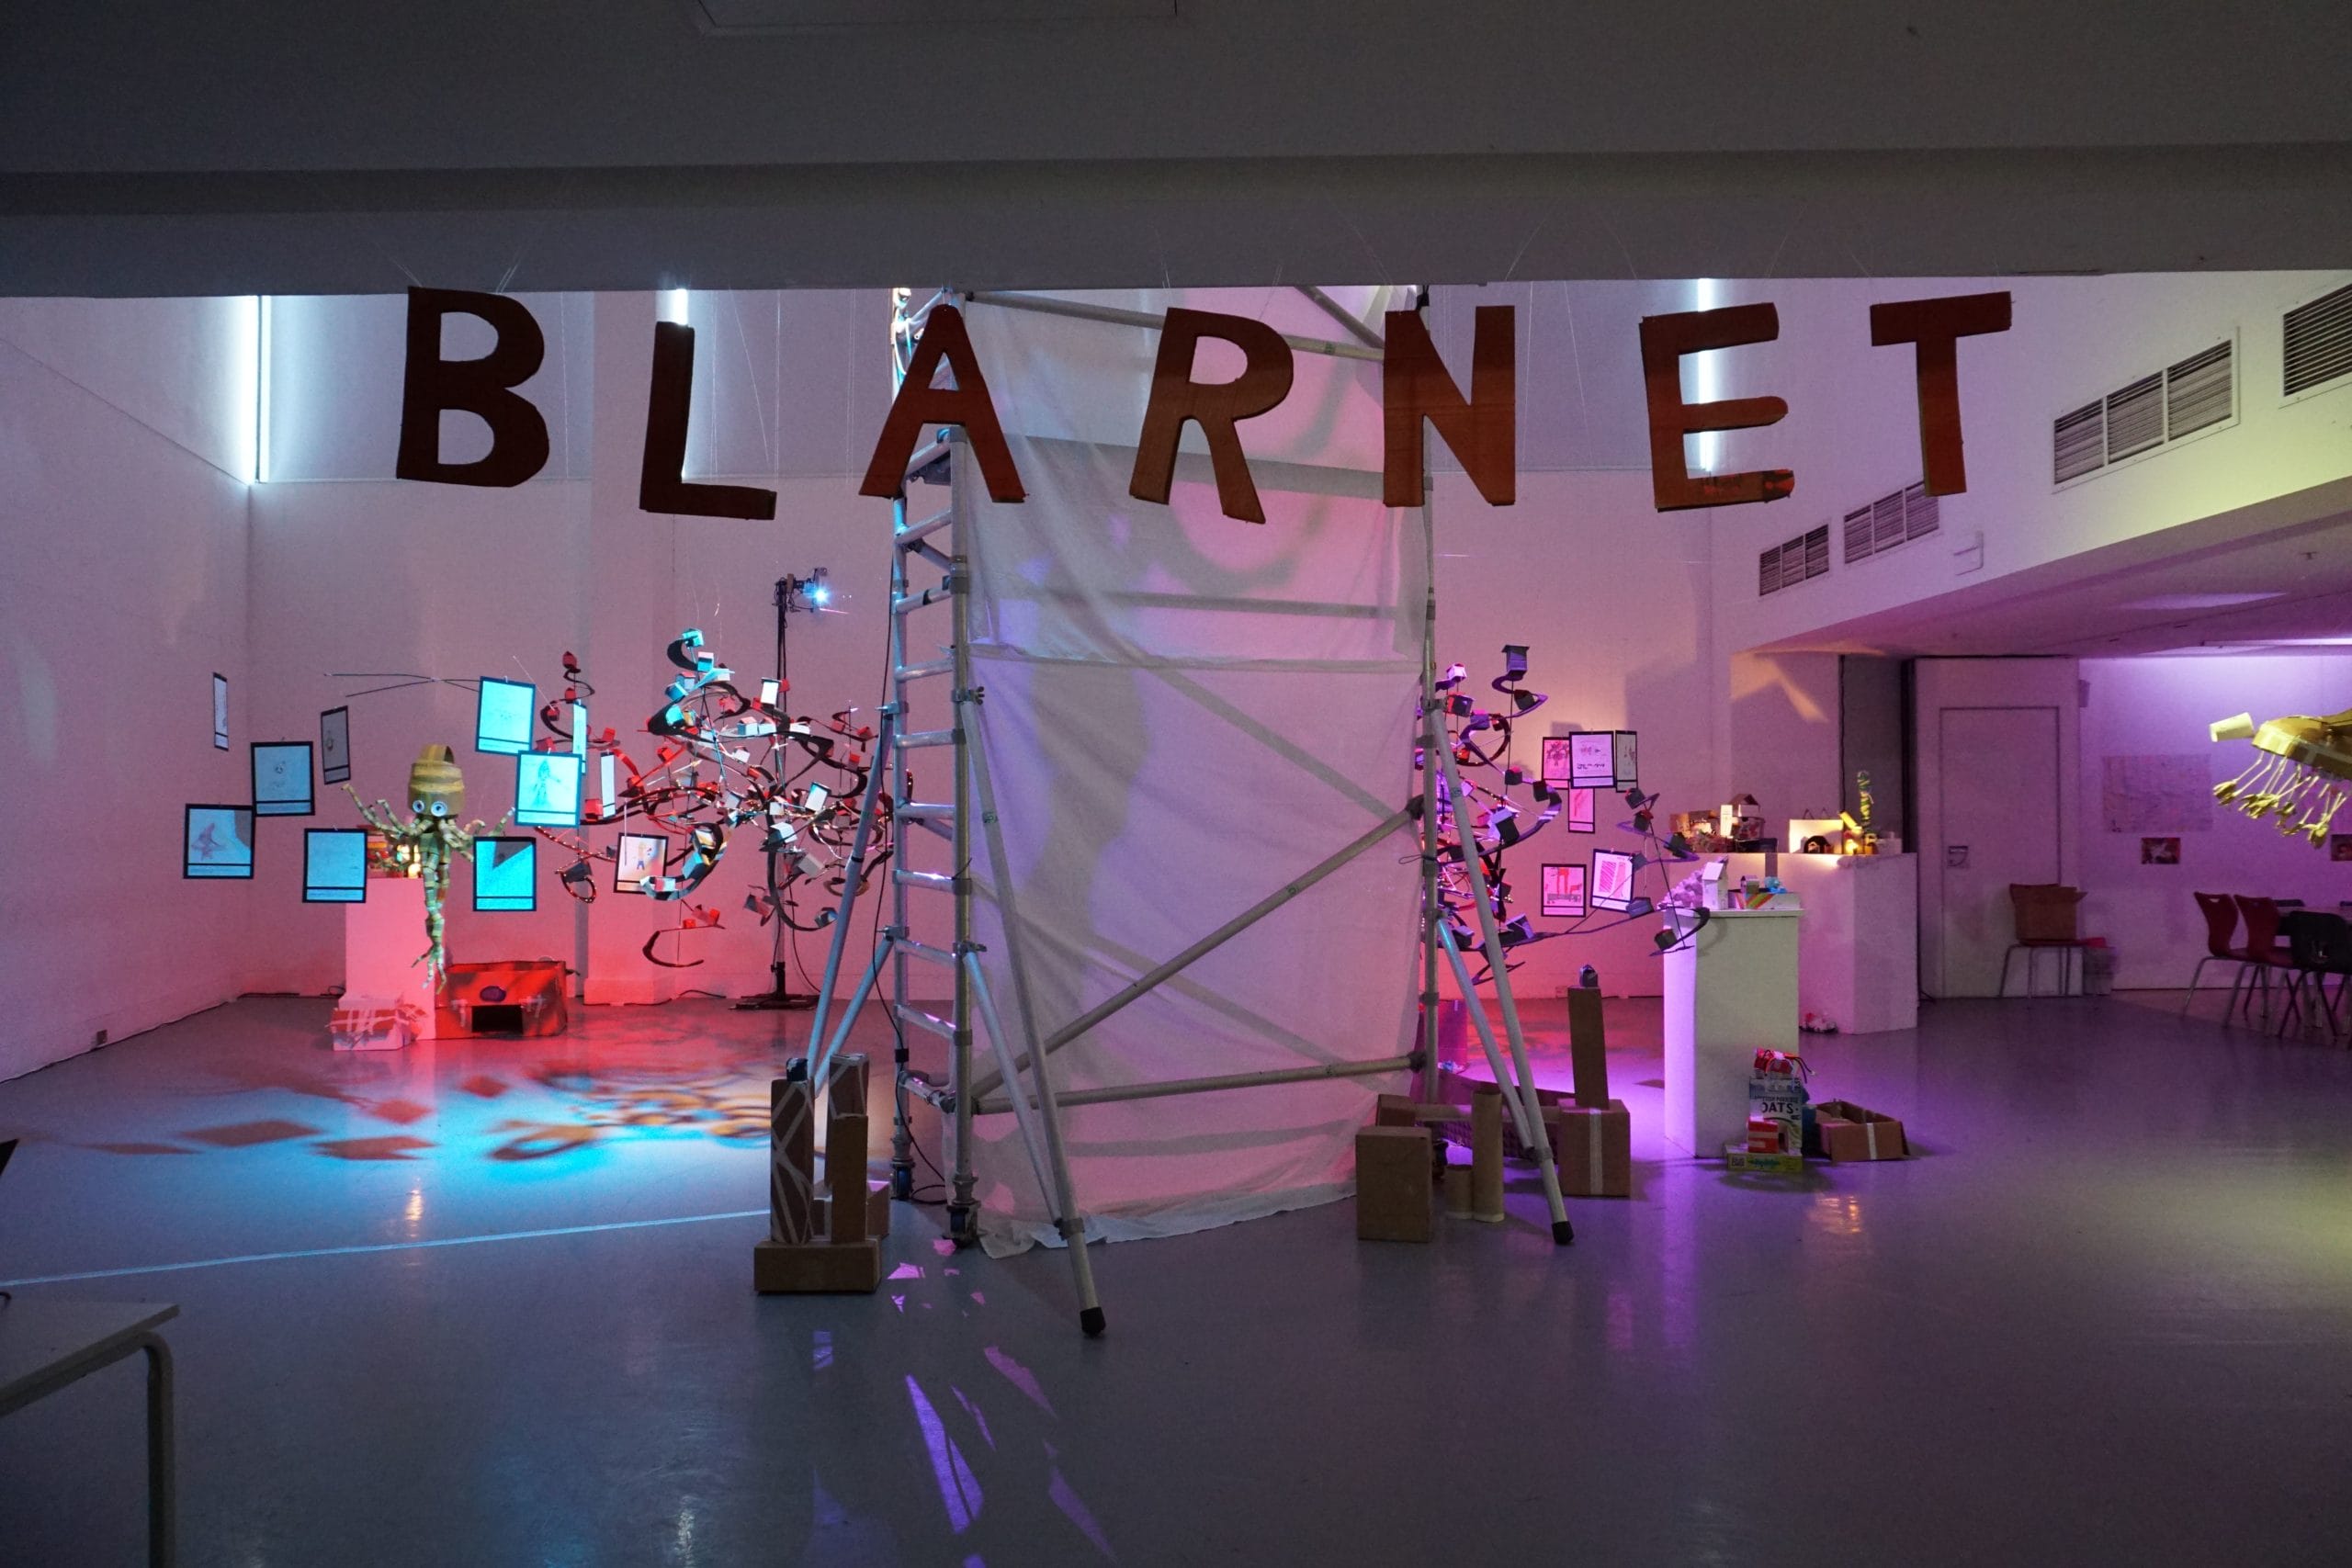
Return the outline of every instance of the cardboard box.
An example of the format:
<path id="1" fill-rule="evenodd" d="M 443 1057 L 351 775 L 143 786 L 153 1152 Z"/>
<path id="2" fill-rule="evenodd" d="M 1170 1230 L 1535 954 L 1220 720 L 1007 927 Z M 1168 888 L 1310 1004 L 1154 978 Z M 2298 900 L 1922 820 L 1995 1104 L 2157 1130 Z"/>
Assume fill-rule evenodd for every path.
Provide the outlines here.
<path id="1" fill-rule="evenodd" d="M 1356 1213 L 1358 1239 L 1427 1242 L 1435 1235 L 1430 1134 L 1420 1126 L 1374 1126 L 1361 1129 L 1356 1136 Z"/>
<path id="2" fill-rule="evenodd" d="M 870 1293 L 877 1290 L 882 1277 L 879 1243 L 872 1239 L 842 1245 L 825 1242 L 786 1244 L 763 1239 L 754 1246 L 754 1287 L 758 1293 Z"/>
<path id="3" fill-rule="evenodd" d="M 1623 1100 L 1611 1100 L 1600 1110 L 1571 1105 L 1546 1107 L 1544 1111 L 1561 1188 L 1564 1197 L 1631 1197 L 1630 1115 Z"/>
<path id="4" fill-rule="evenodd" d="M 1816 1105 L 1815 1122 L 1822 1156 L 1833 1161 L 1852 1161 L 1898 1159 L 1909 1156 L 1904 1125 L 1896 1119 L 1839 1099 Z"/>
<path id="5" fill-rule="evenodd" d="M 887 1237 L 890 1232 L 891 1206 L 889 1185 L 887 1180 L 869 1181 L 867 1235 L 876 1239 Z M 814 1226 L 816 1234 L 831 1235 L 831 1195 L 820 1193 L 815 1199 Z"/>

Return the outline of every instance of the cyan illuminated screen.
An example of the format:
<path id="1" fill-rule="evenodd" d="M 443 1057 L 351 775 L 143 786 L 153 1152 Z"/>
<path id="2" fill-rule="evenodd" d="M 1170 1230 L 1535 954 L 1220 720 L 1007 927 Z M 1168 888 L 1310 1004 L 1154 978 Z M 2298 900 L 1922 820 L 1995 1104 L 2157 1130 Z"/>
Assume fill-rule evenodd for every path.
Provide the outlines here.
<path id="1" fill-rule="evenodd" d="M 251 749 L 254 810 L 260 816 L 310 816 L 315 811 L 312 780 L 313 753 L 311 742 L 254 742 Z"/>
<path id="2" fill-rule="evenodd" d="M 484 677 L 481 681 L 478 706 L 476 750 L 495 754 L 523 753 L 530 750 L 537 705 L 535 685 Z"/>
<path id="3" fill-rule="evenodd" d="M 227 805 L 190 805 L 186 807 L 184 829 L 184 875 L 190 878 L 251 879 L 254 874 L 254 811 L 250 807 Z"/>
<path id="4" fill-rule="evenodd" d="M 473 908 L 480 912 L 527 912 L 536 908 L 536 839 L 512 837 L 478 838 L 472 860 L 474 875 Z"/>
<path id="5" fill-rule="evenodd" d="M 536 827 L 575 827 L 579 825 L 583 760 L 574 753 L 526 751 L 516 756 L 517 772 L 514 821 L 519 825 Z"/>
<path id="6" fill-rule="evenodd" d="M 312 829 L 305 833 L 305 871 L 303 898 L 306 903 L 357 903 L 366 900 L 367 832 L 363 829 Z"/>

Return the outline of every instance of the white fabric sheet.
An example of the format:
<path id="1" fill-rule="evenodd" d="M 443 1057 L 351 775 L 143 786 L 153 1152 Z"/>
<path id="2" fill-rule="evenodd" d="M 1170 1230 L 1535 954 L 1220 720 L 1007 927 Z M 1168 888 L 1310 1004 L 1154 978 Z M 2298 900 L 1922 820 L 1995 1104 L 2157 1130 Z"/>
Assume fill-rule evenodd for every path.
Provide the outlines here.
<path id="1" fill-rule="evenodd" d="M 998 506 L 971 475 L 956 482 L 958 539 L 974 564 L 972 633 L 982 717 L 1040 1035 L 1054 1030 L 1363 834 L 1409 798 L 1425 581 L 1419 516 L 1382 506 L 1375 474 L 1259 465 L 1266 525 L 1223 517 L 1204 460 L 1182 463 L 1168 506 L 1128 496 L 1131 447 L 1014 436 L 1027 502 Z M 1417 839 L 1408 827 L 1051 1057 L 1060 1091 L 1378 1059 L 1410 1050 L 1416 988 Z M 1094 1235 L 1115 1238 L 1179 1233 L 1338 1198 L 1350 1190 L 1353 1139 L 1375 1093 L 1402 1087 L 1390 1074 L 1070 1108 L 1065 1122 L 1078 1200 Z M 1046 1205 L 1010 1114 L 977 1118 L 974 1156 L 991 1251 L 1051 1240 Z M 1017 1037 L 1015 996 L 985 850 L 975 847 L 983 964 L 1000 1016 Z M 1015 392 L 997 392 L 1011 426 L 1071 427 L 1051 399 L 1085 400 L 1086 377 L 1053 378 L 1035 361 Z"/>

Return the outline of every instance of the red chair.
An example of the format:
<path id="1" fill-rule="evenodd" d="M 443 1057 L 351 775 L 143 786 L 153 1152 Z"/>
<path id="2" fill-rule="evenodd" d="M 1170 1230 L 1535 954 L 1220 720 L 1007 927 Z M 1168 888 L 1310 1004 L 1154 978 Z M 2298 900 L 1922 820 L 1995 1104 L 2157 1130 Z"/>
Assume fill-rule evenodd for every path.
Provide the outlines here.
<path id="1" fill-rule="evenodd" d="M 2231 947 L 2240 919 L 2233 896 L 2196 893 L 2192 895 L 2207 925 L 2209 953 L 2198 961 L 2182 1010 L 2185 1016 L 2190 1010 L 2203 968 L 2215 960 L 2236 964 L 2229 1004 L 2224 1010 L 2225 1019 L 2235 1007 L 2239 985 L 2244 981 L 2250 962 L 2244 950 Z"/>
<path id="2" fill-rule="evenodd" d="M 2268 1017 L 2270 998 L 2269 976 L 2273 971 L 2293 970 L 2292 957 L 2278 944 L 2281 913 L 2273 898 L 2236 896 L 2234 901 L 2245 925 L 2246 942 L 2239 953 L 2247 966 L 2241 978 L 2250 972 L 2255 983 L 2243 987 L 2245 1005 L 2250 1016 L 2255 990 L 2261 990 L 2266 1022 Z M 2233 1008 L 2235 994 L 2240 987 L 2233 987 Z"/>

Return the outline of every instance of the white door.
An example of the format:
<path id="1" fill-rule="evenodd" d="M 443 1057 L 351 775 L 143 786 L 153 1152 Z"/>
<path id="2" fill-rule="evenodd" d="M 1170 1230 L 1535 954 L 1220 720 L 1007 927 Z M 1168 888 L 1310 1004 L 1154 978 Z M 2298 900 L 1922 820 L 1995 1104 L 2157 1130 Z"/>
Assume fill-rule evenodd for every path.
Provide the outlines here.
<path id="1" fill-rule="evenodd" d="M 2013 883 L 2053 883 L 2061 880 L 2059 712 L 2052 706 L 1946 707 L 1939 711 L 1940 843 L 1928 848 L 1941 863 L 1941 982 L 1937 994 L 1948 997 L 1990 996 L 1997 993 L 2005 953 L 2015 939 L 2008 887 Z M 2042 989 L 2056 986 L 2058 958 L 2041 958 Z M 2025 955 L 2017 957 L 2012 990 L 2023 990 Z"/>

